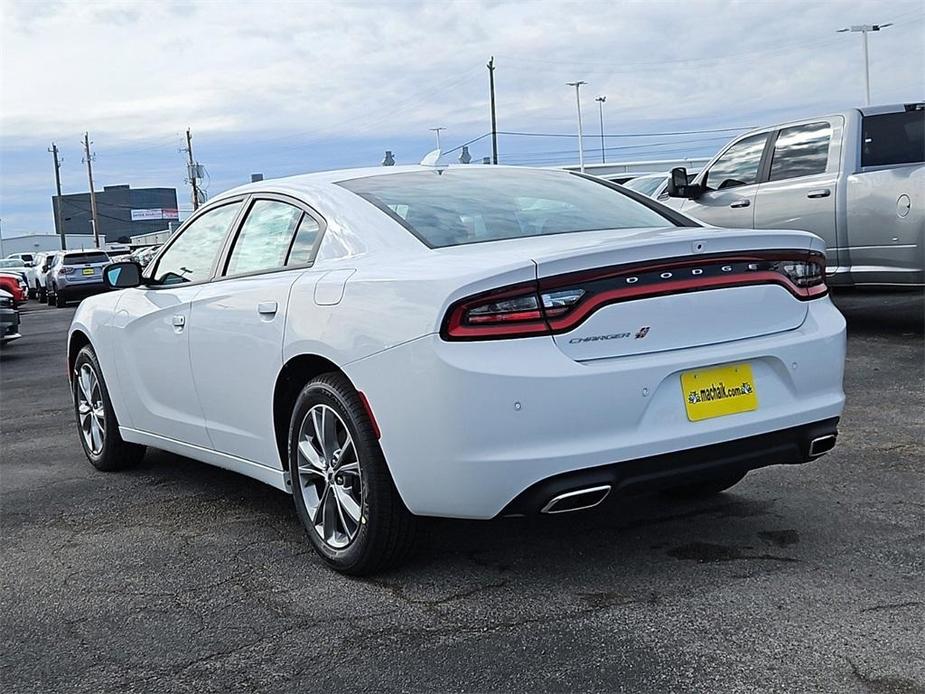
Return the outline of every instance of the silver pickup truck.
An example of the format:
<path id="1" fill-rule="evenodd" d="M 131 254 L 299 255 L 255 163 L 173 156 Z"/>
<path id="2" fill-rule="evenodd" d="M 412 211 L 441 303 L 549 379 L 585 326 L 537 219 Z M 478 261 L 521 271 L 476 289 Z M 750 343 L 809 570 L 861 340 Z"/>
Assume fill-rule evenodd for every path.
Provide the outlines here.
<path id="1" fill-rule="evenodd" d="M 738 137 L 721 150 L 689 184 L 685 169 L 674 169 L 668 186 L 669 198 L 663 202 L 708 224 L 727 227 L 800 229 L 813 232 L 826 241 L 829 282 L 832 286 L 922 286 L 925 282 L 925 112 L 925 103 L 860 108 L 835 115 L 800 120 L 755 130 Z"/>

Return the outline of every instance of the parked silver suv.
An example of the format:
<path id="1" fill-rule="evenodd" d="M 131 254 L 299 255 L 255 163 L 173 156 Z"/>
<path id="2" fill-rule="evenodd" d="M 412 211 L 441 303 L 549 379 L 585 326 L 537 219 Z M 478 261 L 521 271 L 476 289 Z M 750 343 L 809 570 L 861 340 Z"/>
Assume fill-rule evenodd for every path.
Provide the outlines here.
<path id="1" fill-rule="evenodd" d="M 61 252 L 55 258 L 46 278 L 47 302 L 60 308 L 65 306 L 68 301 L 78 300 L 90 295 L 103 292 L 107 290 L 103 282 L 102 269 L 112 261 L 105 252 L 97 250 L 89 251 L 79 251 Z"/>

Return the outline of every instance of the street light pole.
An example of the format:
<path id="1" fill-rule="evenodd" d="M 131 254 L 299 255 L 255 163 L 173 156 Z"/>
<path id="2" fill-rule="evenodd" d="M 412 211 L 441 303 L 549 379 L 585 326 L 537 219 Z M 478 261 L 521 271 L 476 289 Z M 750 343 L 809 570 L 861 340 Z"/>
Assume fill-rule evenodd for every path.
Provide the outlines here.
<path id="1" fill-rule="evenodd" d="M 606 101 L 607 97 L 602 95 L 595 98 L 595 101 L 599 102 L 600 122 L 601 155 L 601 162 L 606 164 L 605 157 L 605 144 L 603 118 L 603 105 Z"/>
<path id="2" fill-rule="evenodd" d="M 893 25 L 892 22 L 878 25 L 855 25 L 839 29 L 836 33 L 852 32 L 855 33 L 862 33 L 863 39 L 864 64 L 865 72 L 865 85 L 866 105 L 870 105 L 871 101 L 870 96 L 869 48 L 868 43 L 868 32 L 876 32 Z"/>
<path id="3" fill-rule="evenodd" d="M 585 169 L 584 165 L 583 148 L 583 139 L 580 94 L 580 86 L 587 84 L 585 81 L 567 82 L 567 86 L 575 86 L 576 96 L 578 128 L 579 169 L 583 173 Z"/>

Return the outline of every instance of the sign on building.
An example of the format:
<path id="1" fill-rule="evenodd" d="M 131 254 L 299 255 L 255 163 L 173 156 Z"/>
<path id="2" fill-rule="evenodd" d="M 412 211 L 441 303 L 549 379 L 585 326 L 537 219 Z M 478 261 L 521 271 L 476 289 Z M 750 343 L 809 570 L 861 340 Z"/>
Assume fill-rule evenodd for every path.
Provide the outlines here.
<path id="1" fill-rule="evenodd" d="M 179 220 L 179 211 L 176 209 L 160 208 L 152 208 L 148 209 L 131 209 L 131 221 L 166 220 Z"/>

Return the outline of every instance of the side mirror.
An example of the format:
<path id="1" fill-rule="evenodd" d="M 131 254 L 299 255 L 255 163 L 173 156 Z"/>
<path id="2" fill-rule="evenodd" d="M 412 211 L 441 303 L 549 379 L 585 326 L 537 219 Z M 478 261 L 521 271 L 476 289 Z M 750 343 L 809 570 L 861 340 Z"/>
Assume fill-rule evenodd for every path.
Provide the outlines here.
<path id="1" fill-rule="evenodd" d="M 689 198 L 688 185 L 688 177 L 686 168 L 682 167 L 676 167 L 671 170 L 670 177 L 668 183 L 667 190 L 669 197 L 678 198 Z"/>
<path id="2" fill-rule="evenodd" d="M 125 288 L 136 287 L 141 285 L 141 279 L 142 269 L 140 265 L 133 261 L 123 261 L 110 264 L 105 267 L 103 273 L 104 284 L 108 287 L 116 289 Z"/>

